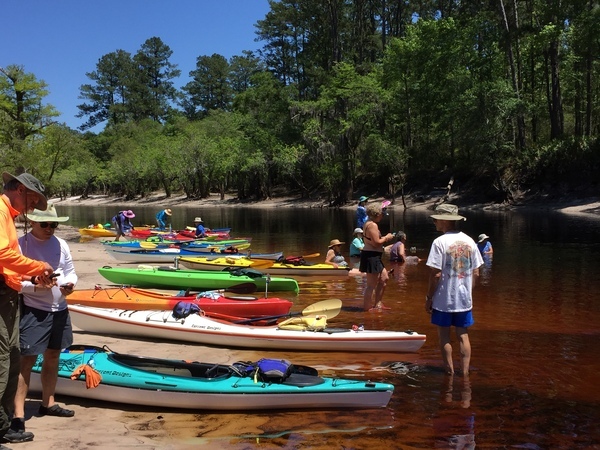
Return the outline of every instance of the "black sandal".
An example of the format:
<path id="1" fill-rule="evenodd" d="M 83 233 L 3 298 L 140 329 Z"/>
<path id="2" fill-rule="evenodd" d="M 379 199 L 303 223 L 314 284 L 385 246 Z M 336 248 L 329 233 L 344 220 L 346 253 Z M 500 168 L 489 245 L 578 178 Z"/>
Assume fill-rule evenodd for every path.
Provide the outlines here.
<path id="1" fill-rule="evenodd" d="M 38 413 L 42 416 L 46 416 L 46 415 L 50 416 L 63 417 L 72 417 L 75 415 L 75 411 L 64 408 L 57 404 L 50 407 L 45 407 L 40 405 Z"/>

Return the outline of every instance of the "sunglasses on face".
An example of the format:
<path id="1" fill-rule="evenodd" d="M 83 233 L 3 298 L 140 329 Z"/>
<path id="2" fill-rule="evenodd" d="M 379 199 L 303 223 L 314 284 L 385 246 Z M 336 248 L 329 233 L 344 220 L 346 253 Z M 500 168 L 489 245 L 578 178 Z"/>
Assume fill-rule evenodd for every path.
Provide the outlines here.
<path id="1" fill-rule="evenodd" d="M 57 228 L 58 227 L 58 223 L 56 222 L 40 222 L 39 224 L 41 228 L 45 228 L 49 227 L 53 229 Z"/>

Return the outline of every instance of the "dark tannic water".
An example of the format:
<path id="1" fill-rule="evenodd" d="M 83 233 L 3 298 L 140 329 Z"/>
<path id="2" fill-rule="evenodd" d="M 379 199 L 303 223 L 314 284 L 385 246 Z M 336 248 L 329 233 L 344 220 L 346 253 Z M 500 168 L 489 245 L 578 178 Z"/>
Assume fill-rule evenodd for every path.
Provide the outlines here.
<path id="1" fill-rule="evenodd" d="M 362 302 L 363 279 L 352 278 L 340 281 L 300 282 L 301 293 L 294 299 L 297 309 L 327 298 L 342 298 L 346 309 L 332 321 L 338 326 L 362 324 L 369 329 L 415 330 L 428 335 L 427 343 L 418 354 L 371 354 L 268 352 L 266 356 L 287 358 L 339 376 L 390 382 L 397 386 L 389 406 L 383 410 L 287 412 L 251 414 L 261 419 L 255 433 L 239 435 L 232 424 L 245 422 L 250 415 L 228 414 L 181 415 L 189 427 L 197 422 L 197 431 L 185 444 L 209 444 L 214 448 L 286 448 L 388 449 L 435 448 L 450 449 L 495 448 L 551 449 L 600 448 L 600 294 L 600 217 L 546 212 L 464 212 L 468 219 L 461 228 L 473 237 L 483 232 L 490 236 L 496 253 L 487 260 L 475 292 L 475 324 L 470 331 L 473 353 L 470 379 L 446 376 L 441 369 L 436 330 L 423 308 L 428 272 L 423 261 L 416 265 L 396 266 L 383 301 L 393 309 L 380 314 L 356 311 Z M 251 236 L 253 252 L 284 251 L 287 255 L 321 253 L 317 260 L 324 258 L 330 238 L 349 242 L 354 225 L 354 210 L 216 208 L 198 209 L 173 207 L 175 228 L 190 224 L 200 214 L 208 227 L 232 227 L 234 236 Z M 394 211 L 381 225 L 382 230 L 404 230 L 408 236 L 408 247 L 416 247 L 418 256 L 425 259 L 431 242 L 437 235 L 427 213 Z M 59 207 L 59 213 L 71 215 L 71 224 L 79 226 L 108 221 L 119 205 L 107 207 Z M 135 208 L 137 224 L 153 223 L 156 208 Z M 207 422 L 230 420 L 231 425 L 221 427 L 221 434 L 202 435 Z"/>

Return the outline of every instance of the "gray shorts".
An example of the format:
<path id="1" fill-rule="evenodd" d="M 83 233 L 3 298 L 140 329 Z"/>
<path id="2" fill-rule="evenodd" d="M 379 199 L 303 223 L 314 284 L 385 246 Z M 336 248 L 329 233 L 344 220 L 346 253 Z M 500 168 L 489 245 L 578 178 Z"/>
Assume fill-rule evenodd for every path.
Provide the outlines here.
<path id="1" fill-rule="evenodd" d="M 55 312 L 48 312 L 33 308 L 23 304 L 20 322 L 20 348 L 22 356 L 29 356 L 43 354 L 46 349 L 61 350 L 71 345 L 73 341 L 73 336 L 71 323 L 68 309 Z"/>

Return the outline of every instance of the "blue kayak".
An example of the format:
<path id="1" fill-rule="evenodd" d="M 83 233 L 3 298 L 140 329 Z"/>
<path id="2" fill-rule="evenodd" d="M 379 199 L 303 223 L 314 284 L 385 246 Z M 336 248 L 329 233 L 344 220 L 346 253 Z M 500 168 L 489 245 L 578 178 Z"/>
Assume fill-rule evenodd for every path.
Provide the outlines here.
<path id="1" fill-rule="evenodd" d="M 55 392 L 63 395 L 128 404 L 201 410 L 235 410 L 239 411 L 256 410 L 289 409 L 380 408 L 387 406 L 395 386 L 386 383 L 325 377 L 320 377 L 315 369 L 307 366 L 298 366 L 282 360 L 262 360 L 255 363 L 241 362 L 230 365 L 155 358 L 116 353 L 105 347 L 78 345 L 67 348 L 60 354 L 58 380 Z M 41 392 L 40 372 L 43 358 L 40 354 L 32 371 L 30 390 Z"/>

